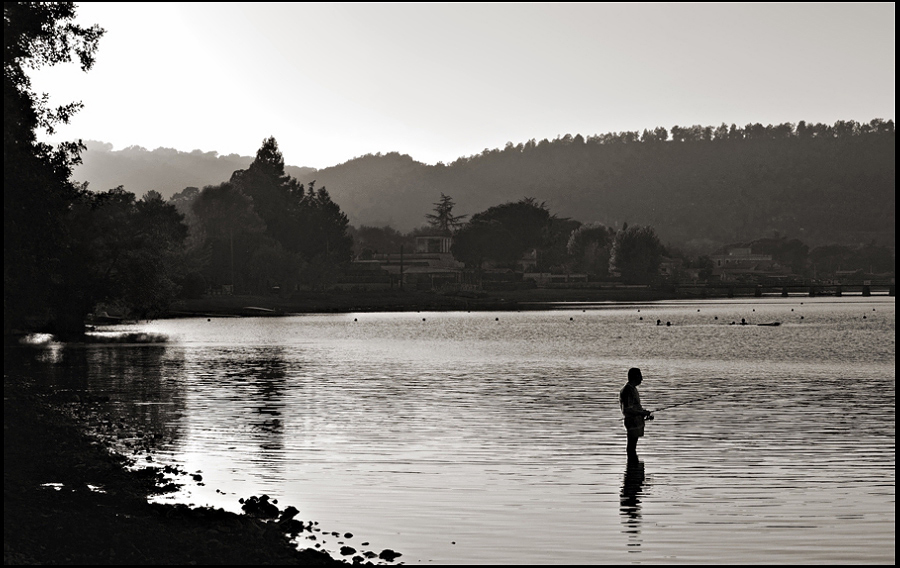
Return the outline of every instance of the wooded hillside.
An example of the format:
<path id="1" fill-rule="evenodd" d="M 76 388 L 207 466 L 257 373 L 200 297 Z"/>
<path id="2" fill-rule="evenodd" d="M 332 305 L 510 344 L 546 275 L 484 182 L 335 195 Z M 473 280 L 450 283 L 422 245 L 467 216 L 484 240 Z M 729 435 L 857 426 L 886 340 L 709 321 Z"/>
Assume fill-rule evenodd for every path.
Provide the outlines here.
<path id="1" fill-rule="evenodd" d="M 619 227 L 624 223 L 654 226 L 663 242 L 706 253 L 722 245 L 778 235 L 801 240 L 810 245 L 872 243 L 893 247 L 895 235 L 895 137 L 893 121 L 874 120 L 866 124 L 843 120 L 832 125 L 799 124 L 659 128 L 637 132 L 612 133 L 588 137 L 566 135 L 555 140 L 529 141 L 459 159 L 450 164 L 425 165 L 399 153 L 369 154 L 323 170 L 285 166 L 285 171 L 302 182 L 325 186 L 354 226 L 390 226 L 402 232 L 421 226 L 442 192 L 455 200 L 457 213 L 471 215 L 495 205 L 528 197 L 544 203 L 558 216 Z M 139 196 L 153 188 L 166 198 L 187 186 L 201 187 L 226 181 L 235 169 L 246 168 L 252 158 L 170 150 L 134 148 L 118 151 L 90 145 L 73 177 L 99 191 L 122 185 Z"/>
<path id="2" fill-rule="evenodd" d="M 846 121 L 835 125 L 761 126 L 678 129 L 612 134 L 585 139 L 579 136 L 513 145 L 458 160 L 448 165 L 427 166 L 400 154 L 368 155 L 311 174 L 319 184 L 325 185 L 355 225 L 390 225 L 403 231 L 419 225 L 440 193 L 453 196 L 459 213 L 473 214 L 496 204 L 528 197 L 545 202 L 553 213 L 588 223 L 596 221 L 616 227 L 624 222 L 654 226 L 665 242 L 701 249 L 778 234 L 799 239 L 813 246 L 834 243 L 850 245 L 872 242 L 893 246 L 895 231 L 895 140 L 893 122 L 872 121 L 868 126 Z"/>

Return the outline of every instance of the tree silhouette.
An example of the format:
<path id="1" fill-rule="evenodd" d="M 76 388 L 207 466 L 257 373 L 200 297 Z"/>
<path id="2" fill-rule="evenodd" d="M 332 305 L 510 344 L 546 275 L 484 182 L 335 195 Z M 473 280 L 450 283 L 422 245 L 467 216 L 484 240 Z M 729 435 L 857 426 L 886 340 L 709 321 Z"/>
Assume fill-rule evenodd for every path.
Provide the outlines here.
<path id="1" fill-rule="evenodd" d="M 292 216 L 294 205 L 291 190 L 296 181 L 284 174 L 284 159 L 273 136 L 264 140 L 254 160 L 246 170 L 237 170 L 231 175 L 230 183 L 242 193 L 252 199 L 253 209 L 265 224 L 266 235 L 272 239 L 281 243 L 290 250 L 296 250 L 299 237 L 296 233 L 296 223 Z"/>
<path id="2" fill-rule="evenodd" d="M 48 95 L 38 95 L 32 89 L 27 70 L 78 60 L 83 71 L 91 69 L 98 42 L 104 31 L 96 25 L 86 29 L 71 22 L 75 16 L 75 6 L 70 3 L 30 3 L 4 2 L 4 330 L 6 334 L 14 328 L 26 329 L 36 324 L 34 316 L 46 312 L 50 304 L 61 306 L 71 292 L 59 271 L 69 251 L 65 218 L 80 192 L 69 180 L 72 166 L 78 162 L 78 155 L 83 146 L 80 141 L 64 143 L 55 148 L 37 141 L 36 133 L 40 129 L 52 134 L 56 125 L 64 123 L 81 107 L 81 103 L 72 103 L 52 109 L 48 108 Z M 59 331 L 79 333 L 84 323 L 58 312 L 50 315 Z"/>
<path id="3" fill-rule="evenodd" d="M 53 300 L 57 318 L 66 322 L 58 331 L 62 333 L 78 333 L 86 315 L 98 303 L 116 305 L 127 315 L 143 318 L 158 315 L 168 307 L 179 291 L 183 268 L 183 244 L 188 230 L 175 206 L 164 202 L 157 192 L 149 192 L 140 200 L 120 186 L 102 193 L 84 191 L 71 203 L 68 217 L 68 253 L 60 258 L 58 271 L 66 283 L 66 293 Z"/>
<path id="4" fill-rule="evenodd" d="M 399 253 L 401 246 L 406 245 L 410 251 L 415 243 L 414 238 L 403 234 L 389 226 L 381 227 L 374 227 L 363 225 L 353 231 L 354 249 L 354 254 L 361 257 L 370 258 L 372 254 Z"/>
<path id="5" fill-rule="evenodd" d="M 472 216 L 470 222 L 456 233 L 456 241 L 451 250 L 457 259 L 471 266 L 480 266 L 484 260 L 493 260 L 499 265 L 513 268 L 522 255 L 530 249 L 544 246 L 548 240 L 548 231 L 551 221 L 551 216 L 544 203 L 539 203 L 533 198 L 524 198 L 518 201 L 495 206 Z"/>
<path id="6" fill-rule="evenodd" d="M 292 266 L 309 273 L 298 279 L 321 289 L 334 280 L 339 264 L 351 261 L 353 242 L 348 233 L 349 220 L 324 187 L 316 188 L 314 180 L 306 186 L 284 172 L 284 159 L 273 136 L 263 141 L 255 159 L 247 169 L 233 172 L 230 183 L 243 194 L 251 198 L 252 208 L 264 225 L 265 238 L 253 244 L 253 250 L 247 250 L 248 259 L 256 254 L 258 267 L 262 258 L 284 258 Z M 248 277 L 258 289 L 266 279 Z M 256 247 L 266 247 L 257 253 Z"/>
<path id="7" fill-rule="evenodd" d="M 503 265 L 513 264 L 521 255 L 521 250 L 516 245 L 515 238 L 499 220 L 480 219 L 469 222 L 456 233 L 451 249 L 454 258 L 464 263 L 470 268 L 480 269 L 485 261 L 491 260 Z"/>
<path id="8" fill-rule="evenodd" d="M 265 223 L 254 210 L 253 201 L 230 182 L 225 182 L 216 186 L 206 186 L 192 202 L 192 210 L 202 227 L 207 238 L 207 245 L 211 250 L 212 260 L 208 268 L 211 281 L 223 284 L 238 285 L 236 278 L 245 268 L 257 241 L 253 237 L 265 231 Z"/>
<path id="9" fill-rule="evenodd" d="M 567 251 L 572 260 L 572 268 L 577 271 L 581 271 L 603 277 L 608 276 L 611 250 L 615 233 L 612 229 L 598 223 L 581 226 L 572 232 L 567 244 Z"/>
<path id="10" fill-rule="evenodd" d="M 616 234 L 613 244 L 610 261 L 611 268 L 620 273 L 623 281 L 634 284 L 649 284 L 657 277 L 660 263 L 664 248 L 652 227 L 626 226 Z"/>
<path id="11" fill-rule="evenodd" d="M 435 213 L 426 215 L 426 218 L 431 226 L 444 234 L 450 234 L 456 231 L 462 224 L 467 215 L 453 215 L 452 212 L 455 204 L 450 196 L 441 193 L 440 201 L 434 204 L 434 209 Z"/>

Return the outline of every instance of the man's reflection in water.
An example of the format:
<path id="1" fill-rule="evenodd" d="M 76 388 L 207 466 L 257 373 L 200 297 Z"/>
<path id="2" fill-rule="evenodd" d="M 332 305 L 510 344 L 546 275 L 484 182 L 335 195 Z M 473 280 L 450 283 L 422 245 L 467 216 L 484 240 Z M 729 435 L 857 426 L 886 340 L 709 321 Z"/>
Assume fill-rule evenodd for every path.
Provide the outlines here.
<path id="1" fill-rule="evenodd" d="M 640 536 L 641 514 L 641 497 L 643 493 L 645 479 L 644 462 L 636 460 L 628 460 L 620 496 L 620 512 L 624 528 L 623 533 L 628 534 L 628 552 L 640 552 L 641 540 Z"/>

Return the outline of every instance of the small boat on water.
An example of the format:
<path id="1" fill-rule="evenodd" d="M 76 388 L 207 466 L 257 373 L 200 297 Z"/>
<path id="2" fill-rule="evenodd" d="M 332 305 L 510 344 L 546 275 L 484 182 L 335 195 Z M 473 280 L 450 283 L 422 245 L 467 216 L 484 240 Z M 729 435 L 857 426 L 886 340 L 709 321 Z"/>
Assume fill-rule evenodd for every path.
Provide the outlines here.
<path id="1" fill-rule="evenodd" d="M 98 314 L 89 313 L 85 320 L 86 325 L 94 326 L 101 325 L 113 325 L 123 323 L 124 318 L 119 316 L 112 316 L 107 313 L 107 311 L 103 311 Z"/>
<path id="2" fill-rule="evenodd" d="M 250 306 L 242 308 L 243 315 L 248 316 L 272 316 L 283 315 L 283 313 L 273 309 L 253 306 Z"/>
<path id="3" fill-rule="evenodd" d="M 764 323 L 756 324 L 759 326 L 766 326 L 773 327 L 780 326 L 782 322 L 775 321 L 777 322 Z"/>

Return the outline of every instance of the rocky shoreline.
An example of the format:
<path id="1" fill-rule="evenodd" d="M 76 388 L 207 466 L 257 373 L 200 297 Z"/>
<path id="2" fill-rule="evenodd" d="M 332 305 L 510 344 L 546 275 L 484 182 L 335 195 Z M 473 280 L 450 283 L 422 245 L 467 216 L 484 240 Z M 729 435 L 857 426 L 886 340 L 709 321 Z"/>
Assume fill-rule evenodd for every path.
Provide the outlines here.
<path id="1" fill-rule="evenodd" d="M 4 564 L 298 564 L 314 566 L 342 565 L 346 563 L 314 548 L 300 550 L 292 540 L 298 535 L 311 539 L 319 530 L 316 522 L 296 520 L 299 511 L 293 507 L 278 508 L 276 500 L 263 496 L 244 499 L 244 515 L 210 508 L 148 503 L 148 496 L 171 490 L 164 467 L 132 468 L 127 458 L 111 450 L 109 445 L 85 434 L 77 419 L 52 402 L 53 393 L 45 392 L 26 377 L 4 374 Z M 348 544 L 339 551 L 348 563 L 393 562 L 400 554 L 393 551 L 358 551 Z M 77 404 L 97 404 L 86 400 Z"/>

